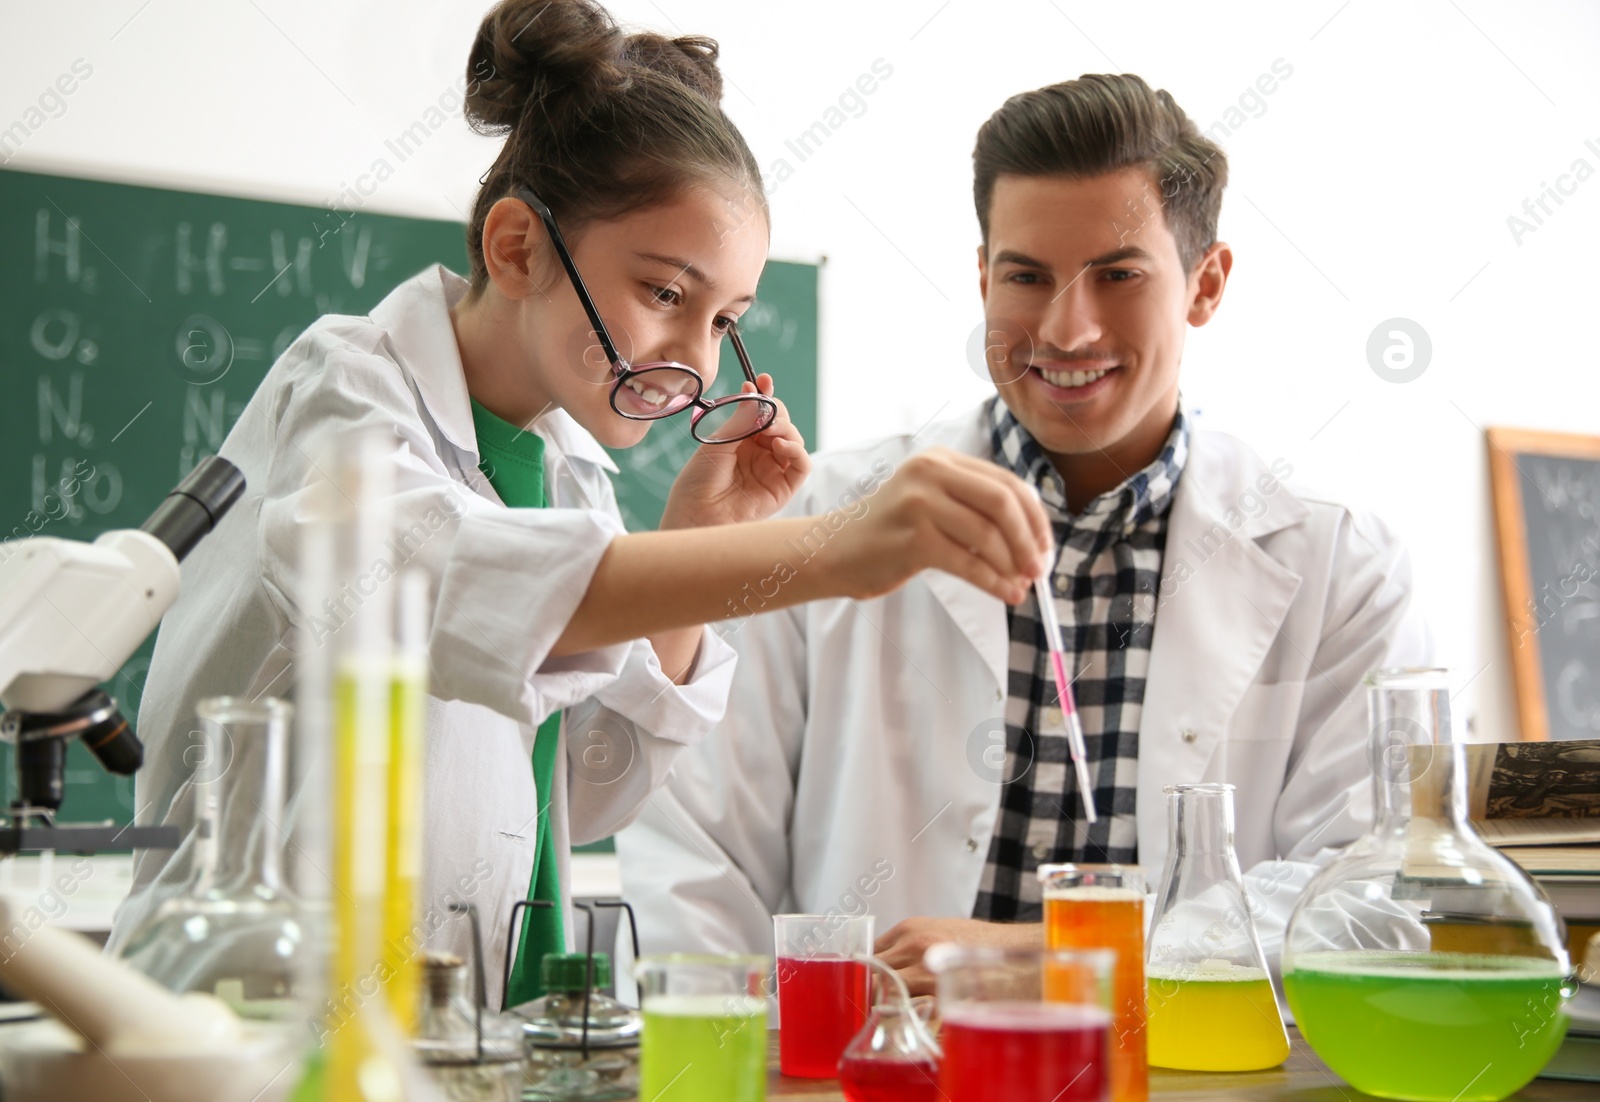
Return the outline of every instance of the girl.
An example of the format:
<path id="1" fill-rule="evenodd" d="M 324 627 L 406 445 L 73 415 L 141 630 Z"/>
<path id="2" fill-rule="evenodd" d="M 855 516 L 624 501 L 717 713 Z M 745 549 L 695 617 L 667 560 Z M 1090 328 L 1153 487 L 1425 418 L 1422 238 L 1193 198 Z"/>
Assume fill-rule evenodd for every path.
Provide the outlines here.
<path id="1" fill-rule="evenodd" d="M 395 508 L 407 561 L 424 567 L 433 585 L 425 793 L 424 912 L 444 913 L 446 898 L 472 897 L 486 923 L 490 999 L 500 998 L 506 921 L 519 899 L 557 900 L 559 908 L 526 912 L 506 1003 L 535 997 L 541 954 L 565 948 L 569 846 L 607 836 L 629 822 L 680 752 L 720 720 L 734 672 L 732 652 L 707 623 L 748 612 L 749 584 L 762 580 L 762 608 L 779 608 L 819 597 L 880 595 L 924 568 L 941 568 L 1015 603 L 1039 570 L 1049 531 L 1041 508 L 1019 480 L 994 465 L 944 452 L 912 458 L 847 517 L 771 519 L 804 480 L 810 459 L 768 376 L 753 372 L 735 329 L 753 299 L 768 245 L 767 209 L 754 156 L 719 105 L 721 84 L 712 40 L 623 33 L 592 0 L 506 0 L 485 17 L 470 55 L 466 115 L 474 128 L 507 137 L 472 210 L 467 278 L 436 266 L 401 285 L 365 317 L 323 317 L 276 362 L 220 450 L 247 475 L 247 497 L 184 564 L 183 594 L 161 628 L 139 716 L 148 760 L 136 783 L 140 820 L 192 824 L 182 733 L 202 696 L 286 694 L 291 684 L 299 531 L 314 460 L 340 435 L 370 424 L 397 431 Z M 675 481 L 658 533 L 625 534 L 616 510 L 604 446 L 632 447 L 664 416 L 690 421 L 701 446 Z M 190 841 L 174 854 L 140 853 L 132 893 L 118 914 L 111 948 L 188 875 Z M 707 402 L 723 339 L 733 341 L 747 378 L 736 399 Z M 467 953 L 464 923 L 447 922 L 432 941 Z"/>

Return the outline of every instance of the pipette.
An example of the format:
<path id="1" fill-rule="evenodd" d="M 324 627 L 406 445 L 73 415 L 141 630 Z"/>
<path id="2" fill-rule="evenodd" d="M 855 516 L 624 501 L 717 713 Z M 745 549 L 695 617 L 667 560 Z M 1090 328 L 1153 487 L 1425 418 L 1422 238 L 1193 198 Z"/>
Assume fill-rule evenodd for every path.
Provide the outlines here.
<path id="1" fill-rule="evenodd" d="M 1097 818 L 1087 764 L 1085 740 L 1069 677 L 1061 641 L 1061 628 L 1050 589 L 1049 571 L 1035 579 L 1034 586 L 1061 708 L 1081 801 L 1088 823 L 1095 823 Z M 1055 559 L 1053 549 L 1049 562 Z"/>

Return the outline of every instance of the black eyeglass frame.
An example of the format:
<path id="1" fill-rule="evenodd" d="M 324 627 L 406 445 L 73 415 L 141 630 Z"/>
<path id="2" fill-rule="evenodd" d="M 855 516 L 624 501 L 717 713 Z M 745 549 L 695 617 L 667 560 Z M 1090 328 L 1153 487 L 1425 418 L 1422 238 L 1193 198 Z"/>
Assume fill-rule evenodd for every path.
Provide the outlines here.
<path id="1" fill-rule="evenodd" d="M 552 212 L 528 187 L 516 188 L 516 197 L 525 203 L 539 216 L 545 227 L 599 343 L 611 366 L 614 377 L 609 400 L 614 412 L 627 419 L 645 421 L 661 420 L 692 409 L 690 432 L 701 443 L 721 444 L 734 443 L 765 431 L 776 419 L 779 407 L 771 397 L 759 393 L 730 395 L 714 400 L 703 399 L 704 379 L 694 367 L 674 361 L 661 361 L 634 366 L 618 352 L 576 265 Z M 632 378 L 667 369 L 688 373 L 696 381 L 695 391 L 689 403 L 677 409 L 654 416 L 642 416 L 626 413 L 617 404 L 617 390 Z M 736 436 L 707 441 L 698 433 L 699 423 L 709 411 L 737 403 L 756 403 L 760 409 L 757 427 Z M 727 331 L 746 380 L 756 384 L 756 376 L 735 323 L 730 322 Z"/>

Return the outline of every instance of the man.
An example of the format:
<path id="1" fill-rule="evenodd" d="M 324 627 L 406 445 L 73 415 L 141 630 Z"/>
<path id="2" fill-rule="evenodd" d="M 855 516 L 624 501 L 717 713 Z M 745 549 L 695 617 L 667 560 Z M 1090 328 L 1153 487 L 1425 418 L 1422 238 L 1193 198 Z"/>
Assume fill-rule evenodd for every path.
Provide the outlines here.
<path id="1" fill-rule="evenodd" d="M 771 950 L 774 911 L 875 913 L 881 955 L 919 991 L 931 987 L 921 953 L 937 940 L 1040 945 L 1038 865 L 1060 861 L 1140 863 L 1156 888 L 1167 852 L 1163 785 L 1211 780 L 1236 784 L 1237 852 L 1259 907 L 1256 924 L 1273 959 L 1294 897 L 1327 853 L 1357 837 L 1372 815 L 1363 676 L 1381 666 L 1424 664 L 1431 645 L 1410 600 L 1409 562 L 1380 522 L 1287 484 L 1289 462 L 1265 462 L 1237 439 L 1195 427 L 1179 399 L 1179 367 L 1188 326 L 1204 326 L 1219 308 L 1234 256 L 1215 236 L 1227 161 L 1165 93 L 1129 75 L 1087 77 L 1013 97 L 980 129 L 974 154 L 979 271 L 997 399 L 917 433 L 823 456 L 792 508 L 849 519 L 872 504 L 864 495 L 911 454 L 938 448 L 993 459 L 1037 487 L 1052 517 L 1059 554 L 1050 578 L 1084 726 L 1098 822 L 1089 825 L 1077 794 L 1035 601 L 1009 606 L 950 576 L 931 572 L 882 600 L 821 602 L 735 621 L 739 665 L 727 717 L 619 840 L 624 882 L 650 949 Z M 827 553 L 822 530 L 796 557 Z"/>

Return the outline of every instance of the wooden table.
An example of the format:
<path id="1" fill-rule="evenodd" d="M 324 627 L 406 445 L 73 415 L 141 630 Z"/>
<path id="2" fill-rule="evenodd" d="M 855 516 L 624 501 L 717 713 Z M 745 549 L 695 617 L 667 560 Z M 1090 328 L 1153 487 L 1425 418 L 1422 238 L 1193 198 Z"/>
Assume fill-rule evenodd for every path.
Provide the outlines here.
<path id="1" fill-rule="evenodd" d="M 1225 1100 L 1272 1102 L 1354 1102 L 1372 1097 L 1350 1088 L 1318 1059 L 1294 1028 L 1289 1029 L 1293 1049 L 1289 1058 L 1279 1069 L 1249 1073 L 1206 1073 L 1150 1069 L 1150 1097 L 1195 1102 L 1221 1102 Z M 786 1078 L 778 1072 L 778 1034 L 774 1030 L 769 1039 L 769 1097 L 809 1097 L 821 1100 L 844 1100 L 837 1081 Z M 1600 1084 L 1537 1079 L 1511 1098 L 1517 1102 L 1574 1102 L 1600 1097 Z"/>

